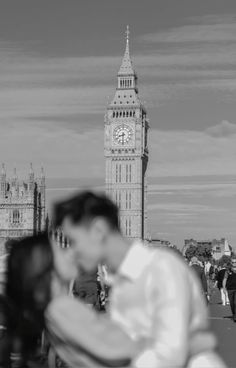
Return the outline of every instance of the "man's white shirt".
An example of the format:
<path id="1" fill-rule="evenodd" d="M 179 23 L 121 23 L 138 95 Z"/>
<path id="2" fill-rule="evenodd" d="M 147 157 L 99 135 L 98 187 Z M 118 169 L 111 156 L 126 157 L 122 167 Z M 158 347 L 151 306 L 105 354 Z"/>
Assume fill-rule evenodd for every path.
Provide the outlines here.
<path id="1" fill-rule="evenodd" d="M 209 332 L 207 308 L 201 292 L 199 281 L 184 261 L 170 251 L 163 249 L 151 249 L 138 242 L 131 246 L 122 263 L 114 280 L 110 301 L 110 317 L 123 328 L 133 340 L 138 342 L 143 341 L 143 347 L 133 363 L 134 367 L 149 367 L 156 368 L 185 367 L 192 356 L 213 350 L 216 344 L 214 336 Z"/>

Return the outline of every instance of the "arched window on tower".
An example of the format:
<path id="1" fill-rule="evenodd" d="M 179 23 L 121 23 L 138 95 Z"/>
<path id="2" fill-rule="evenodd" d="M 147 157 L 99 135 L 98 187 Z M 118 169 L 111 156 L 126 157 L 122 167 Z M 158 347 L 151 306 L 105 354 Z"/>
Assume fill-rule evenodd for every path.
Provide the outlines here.
<path id="1" fill-rule="evenodd" d="M 19 224 L 20 222 L 20 214 L 19 210 L 13 210 L 13 214 L 12 219 L 13 224 Z"/>
<path id="2" fill-rule="evenodd" d="M 127 118 L 129 116 L 129 112 L 127 110 L 126 115 Z"/>
<path id="3" fill-rule="evenodd" d="M 120 112 L 120 117 L 122 117 L 122 112 Z"/>
<path id="4" fill-rule="evenodd" d="M 121 182 L 121 171 L 122 167 L 120 163 L 118 166 L 119 166 L 119 175 L 118 173 L 119 176 L 118 181 Z"/>
<path id="5" fill-rule="evenodd" d="M 115 116 L 115 112 L 113 110 L 113 119 Z"/>
<path id="6" fill-rule="evenodd" d="M 118 181 L 118 164 L 116 162 L 116 184 Z"/>
<path id="7" fill-rule="evenodd" d="M 121 200 L 121 192 L 119 190 L 119 208 L 121 208 L 122 201 Z"/>
<path id="8" fill-rule="evenodd" d="M 131 218 L 129 218 L 128 223 L 128 235 L 131 236 Z"/>
<path id="9" fill-rule="evenodd" d="M 135 111 L 133 111 L 133 118 L 135 115 Z"/>

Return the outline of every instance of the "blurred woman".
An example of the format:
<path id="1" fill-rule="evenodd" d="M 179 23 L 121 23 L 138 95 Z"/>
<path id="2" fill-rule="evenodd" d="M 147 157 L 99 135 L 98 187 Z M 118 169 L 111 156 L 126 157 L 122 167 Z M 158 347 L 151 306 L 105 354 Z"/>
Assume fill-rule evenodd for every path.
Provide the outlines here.
<path id="1" fill-rule="evenodd" d="M 8 276 L 6 294 L 12 309 L 14 318 L 14 325 L 10 326 L 12 338 L 16 345 L 14 349 L 21 357 L 21 362 L 17 366 L 26 367 L 28 359 L 36 350 L 39 339 L 44 328 L 48 331 L 49 339 L 60 358 L 71 367 L 99 366 L 104 367 L 126 366 L 130 362 L 135 350 L 134 345 L 124 332 L 109 319 L 99 320 L 94 312 L 86 307 L 82 302 L 67 295 L 70 281 L 76 278 L 77 272 L 73 250 L 69 248 L 64 250 L 51 243 L 46 234 L 42 235 L 24 238 L 18 242 L 17 246 L 13 247 L 9 256 L 8 265 Z"/>

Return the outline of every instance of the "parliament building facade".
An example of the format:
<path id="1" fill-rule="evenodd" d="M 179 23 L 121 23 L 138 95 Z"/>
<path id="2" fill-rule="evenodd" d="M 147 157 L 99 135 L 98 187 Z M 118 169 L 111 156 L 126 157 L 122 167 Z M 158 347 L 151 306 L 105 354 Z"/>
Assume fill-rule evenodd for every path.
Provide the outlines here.
<path id="1" fill-rule="evenodd" d="M 46 195 L 45 175 L 42 168 L 39 178 L 36 178 L 31 164 L 28 176 L 25 181 L 20 181 L 17 176 L 16 170 L 14 170 L 14 174 L 12 178 L 7 179 L 5 167 L 3 164 L 0 176 L 0 255 L 3 255 L 6 251 L 6 244 L 8 240 L 17 239 L 26 236 L 38 233 L 44 230 L 46 221 L 46 209 L 45 205 Z"/>

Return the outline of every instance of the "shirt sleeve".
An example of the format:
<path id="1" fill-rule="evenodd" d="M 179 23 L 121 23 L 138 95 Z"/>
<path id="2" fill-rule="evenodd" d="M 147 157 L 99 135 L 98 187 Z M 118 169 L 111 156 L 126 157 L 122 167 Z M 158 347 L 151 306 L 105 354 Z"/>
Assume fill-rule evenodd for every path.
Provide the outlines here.
<path id="1" fill-rule="evenodd" d="M 104 315 L 100 315 L 94 311 L 90 309 L 79 300 L 64 296 L 55 299 L 49 306 L 46 312 L 46 323 L 52 342 L 54 342 L 56 349 L 60 344 L 60 349 L 62 349 L 64 354 L 70 351 L 74 346 L 74 354 L 78 349 L 105 366 L 124 366 L 128 364 L 136 353 L 136 349 L 135 345 L 127 335 L 112 321 Z"/>
<path id="2" fill-rule="evenodd" d="M 186 363 L 188 355 L 188 343 L 189 335 L 188 331 L 190 319 L 190 311 L 191 297 L 189 281 L 185 268 L 176 260 L 172 256 L 168 259 L 162 260 L 155 259 L 158 266 L 153 265 L 147 284 L 148 295 L 147 296 L 147 303 L 149 303 L 150 311 L 153 325 L 152 330 L 152 344 L 146 349 L 141 352 L 135 359 L 134 364 L 135 368 L 158 368 L 183 367 Z"/>

